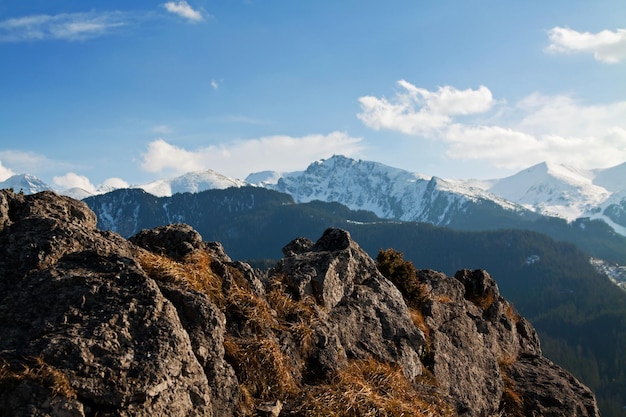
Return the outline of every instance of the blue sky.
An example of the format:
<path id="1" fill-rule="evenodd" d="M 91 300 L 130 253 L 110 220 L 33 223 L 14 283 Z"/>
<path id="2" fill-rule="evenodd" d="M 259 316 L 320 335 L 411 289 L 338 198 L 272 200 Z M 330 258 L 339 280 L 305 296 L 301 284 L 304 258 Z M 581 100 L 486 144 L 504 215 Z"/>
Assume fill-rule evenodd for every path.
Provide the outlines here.
<path id="1" fill-rule="evenodd" d="M 446 178 L 499 178 L 544 160 L 584 168 L 606 167 L 626 162 L 626 3 L 622 0 L 525 2 L 499 1 L 313 1 L 299 0 L 77 1 L 23 0 L 0 2 L 0 181 L 15 173 L 30 173 L 61 189 L 77 185 L 90 190 L 102 184 L 138 184 L 207 168 L 242 179 L 250 173 L 269 169 L 287 171 L 303 169 L 314 160 L 340 154 Z"/>

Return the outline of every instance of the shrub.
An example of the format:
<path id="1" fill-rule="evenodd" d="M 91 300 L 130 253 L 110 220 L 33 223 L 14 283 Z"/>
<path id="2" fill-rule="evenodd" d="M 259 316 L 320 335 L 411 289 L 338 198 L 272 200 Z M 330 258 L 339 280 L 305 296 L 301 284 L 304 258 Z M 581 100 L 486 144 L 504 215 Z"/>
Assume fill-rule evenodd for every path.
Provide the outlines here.
<path id="1" fill-rule="evenodd" d="M 380 250 L 376 258 L 378 270 L 398 288 L 406 300 L 408 305 L 414 307 L 418 307 L 423 303 L 427 296 L 424 285 L 420 283 L 417 277 L 417 271 L 412 262 L 404 260 L 402 253 L 393 249 Z"/>

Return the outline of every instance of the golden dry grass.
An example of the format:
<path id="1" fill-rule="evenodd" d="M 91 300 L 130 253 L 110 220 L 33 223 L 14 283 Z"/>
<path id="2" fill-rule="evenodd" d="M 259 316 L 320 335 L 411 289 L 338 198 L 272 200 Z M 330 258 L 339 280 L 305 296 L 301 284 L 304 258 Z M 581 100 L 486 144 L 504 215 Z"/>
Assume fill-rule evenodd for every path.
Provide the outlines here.
<path id="1" fill-rule="evenodd" d="M 505 310 L 505 314 L 512 322 L 517 324 L 520 320 L 521 317 L 519 313 L 517 312 L 512 303 L 508 302 Z"/>
<path id="2" fill-rule="evenodd" d="M 504 384 L 504 389 L 501 401 L 501 410 L 506 416 L 517 417 L 522 417 L 525 415 L 524 410 L 524 402 L 522 397 L 517 390 L 515 382 L 509 375 L 509 367 L 517 361 L 517 355 L 504 355 L 498 359 L 498 363 L 502 380 Z"/>
<path id="3" fill-rule="evenodd" d="M 267 296 L 267 301 L 270 306 L 276 313 L 277 318 L 282 326 L 293 334 L 300 348 L 300 353 L 303 357 L 307 357 L 312 351 L 315 337 L 314 325 L 319 319 L 315 306 L 315 301 L 312 296 L 306 296 L 302 301 L 295 301 L 287 292 L 279 277 L 275 277 L 271 282 Z"/>
<path id="4" fill-rule="evenodd" d="M 421 330 L 425 337 L 427 346 L 431 346 L 431 329 L 426 323 L 423 313 L 418 309 L 413 307 L 409 307 L 409 313 L 412 321 L 415 326 L 420 330 Z"/>
<path id="5" fill-rule="evenodd" d="M 76 399 L 76 392 L 71 386 L 68 376 L 60 370 L 46 363 L 42 356 L 27 359 L 21 364 L 22 370 L 13 370 L 7 362 L 3 360 L 0 363 L 0 386 L 7 384 L 15 384 L 21 381 L 32 381 L 51 390 L 53 396 L 61 396 L 70 399 Z"/>
<path id="6" fill-rule="evenodd" d="M 245 401 L 250 402 L 252 398 L 260 400 L 267 400 L 282 399 L 292 397 L 299 391 L 298 383 L 294 377 L 291 364 L 276 342 L 270 339 L 241 340 L 226 336 L 224 343 L 226 358 L 236 371 L 240 384 L 245 389 L 245 393 L 250 397 Z"/>
<path id="7" fill-rule="evenodd" d="M 219 306 L 223 306 L 225 302 L 222 290 L 222 278 L 216 275 L 211 269 L 211 258 L 209 252 L 197 251 L 190 254 L 180 263 L 164 255 L 158 255 L 144 250 L 140 250 L 138 255 L 139 263 L 149 276 L 154 279 L 167 282 L 176 282 L 185 285 L 187 285 L 196 290 L 207 294 L 212 301 Z"/>
<path id="8" fill-rule="evenodd" d="M 487 293 L 479 296 L 475 296 L 470 299 L 471 302 L 478 306 L 481 310 L 486 311 L 489 309 L 495 300 L 495 295 L 491 293 Z"/>
<path id="9" fill-rule="evenodd" d="M 441 401 L 424 400 L 414 385 L 407 380 L 401 369 L 397 366 L 380 362 L 370 358 L 363 360 L 351 360 L 347 367 L 338 372 L 331 382 L 314 387 L 306 394 L 297 411 L 297 415 L 346 417 L 369 416 L 453 416 L 454 412 L 450 406 Z"/>

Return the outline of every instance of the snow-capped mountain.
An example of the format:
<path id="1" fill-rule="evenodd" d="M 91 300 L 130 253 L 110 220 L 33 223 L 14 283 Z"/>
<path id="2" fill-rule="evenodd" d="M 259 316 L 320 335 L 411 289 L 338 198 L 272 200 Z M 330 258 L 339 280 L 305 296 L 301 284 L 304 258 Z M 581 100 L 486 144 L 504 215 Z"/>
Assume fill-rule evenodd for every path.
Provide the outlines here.
<path id="1" fill-rule="evenodd" d="M 570 221 L 583 217 L 603 220 L 621 234 L 626 236 L 626 163 L 611 168 L 590 170 L 582 170 L 563 165 L 541 163 L 508 177 L 494 181 L 486 188 L 491 192 L 542 214 L 564 218 Z"/>
<path id="2" fill-rule="evenodd" d="M 448 225 L 457 221 L 460 214 L 470 211 L 475 213 L 481 207 L 491 210 L 495 208 L 518 214 L 527 211 L 522 207 L 479 188 L 468 185 L 462 181 L 453 181 L 421 175 L 375 162 L 356 160 L 341 156 L 334 156 L 328 159 L 314 162 L 305 171 L 283 175 L 274 185 L 271 181 L 264 180 L 256 184 L 278 191 L 290 194 L 296 202 L 309 202 L 315 200 L 340 203 L 352 209 L 372 211 L 381 218 L 426 222 L 438 225 Z M 274 178 L 267 174 L 263 176 L 247 178 Z"/>
<path id="3" fill-rule="evenodd" d="M 535 211 L 546 215 L 566 218 L 570 221 L 587 215 L 610 197 L 611 192 L 593 182 L 595 175 L 592 171 L 579 170 L 565 165 L 550 164 L 544 162 L 523 170 L 512 176 L 498 180 L 488 190 L 508 200 L 515 202 Z"/>
<path id="4" fill-rule="evenodd" d="M 247 184 L 243 181 L 227 177 L 212 170 L 201 171 L 188 173 L 181 176 L 166 180 L 158 180 L 147 184 L 131 187 L 134 188 L 140 188 L 151 194 L 161 197 L 168 196 L 178 193 L 188 192 L 195 193 L 211 189 L 224 189 L 232 187 L 240 187 Z"/>
<path id="5" fill-rule="evenodd" d="M 418 174 L 370 161 L 354 160 L 340 155 L 312 163 L 305 171 L 283 173 L 271 171 L 250 174 L 244 181 L 227 177 L 211 170 L 189 173 L 178 177 L 130 187 L 142 189 L 151 194 L 162 197 L 184 192 L 195 193 L 206 190 L 253 185 L 286 193 L 292 196 L 297 203 L 316 200 L 341 203 L 352 209 L 371 211 L 383 218 L 426 222 L 438 225 L 460 226 L 459 221 L 466 227 L 477 218 L 482 219 L 475 227 L 486 224 L 489 216 L 496 218 L 514 216 L 529 217 L 531 213 L 559 217 L 572 221 L 582 217 L 601 219 L 622 235 L 626 235 L 626 163 L 608 169 L 582 170 L 563 165 L 541 163 L 505 178 L 492 180 L 452 180 Z M 54 189 L 32 175 L 16 175 L 0 183 L 0 188 L 9 188 L 29 194 Z M 108 188 L 98 188 L 95 193 L 80 189 L 65 190 L 60 193 L 79 199 L 112 191 Z"/>
<path id="6" fill-rule="evenodd" d="M 9 188 L 13 189 L 15 193 L 22 192 L 25 194 L 32 194 L 43 191 L 53 191 L 54 189 L 33 175 L 25 174 L 18 174 L 10 177 L 4 181 L 0 182 L 0 189 L 5 189 Z"/>

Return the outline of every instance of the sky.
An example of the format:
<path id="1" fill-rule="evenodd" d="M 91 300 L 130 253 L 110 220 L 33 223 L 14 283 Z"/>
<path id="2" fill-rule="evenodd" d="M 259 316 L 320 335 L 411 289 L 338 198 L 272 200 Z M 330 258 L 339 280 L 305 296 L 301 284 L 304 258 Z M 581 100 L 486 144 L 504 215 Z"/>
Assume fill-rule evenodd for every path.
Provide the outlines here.
<path id="1" fill-rule="evenodd" d="M 485 1 L 255 0 L 120 1 L 116 0 L 0 0 L 0 180 L 28 172 L 60 190 L 77 186 L 93 192 L 101 184 L 120 187 L 207 169 L 242 180 L 252 172 L 303 170 L 312 162 L 338 154 L 444 178 L 499 178 L 544 161 L 586 169 L 611 167 L 626 161 L 626 2 L 620 0 Z"/>

